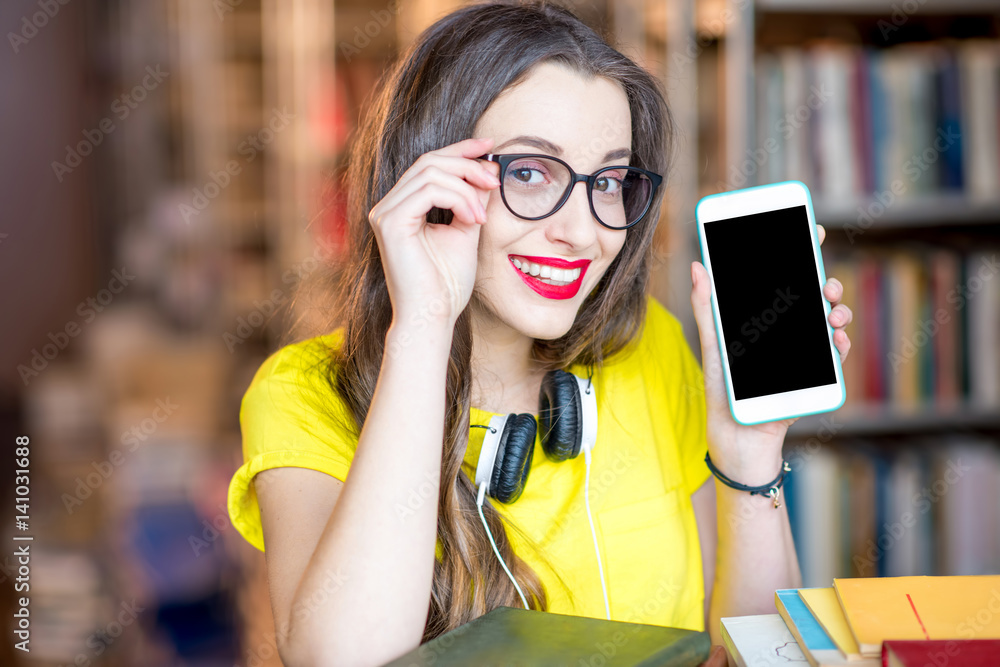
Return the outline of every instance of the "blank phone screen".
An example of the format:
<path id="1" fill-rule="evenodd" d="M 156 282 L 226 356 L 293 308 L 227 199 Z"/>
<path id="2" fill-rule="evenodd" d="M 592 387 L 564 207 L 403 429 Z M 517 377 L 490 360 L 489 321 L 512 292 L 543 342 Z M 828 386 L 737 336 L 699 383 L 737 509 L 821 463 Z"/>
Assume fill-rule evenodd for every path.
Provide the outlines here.
<path id="1" fill-rule="evenodd" d="M 713 274 L 735 398 L 740 400 L 836 383 L 834 367 L 806 208 L 802 205 L 705 223 L 704 228 Z"/>

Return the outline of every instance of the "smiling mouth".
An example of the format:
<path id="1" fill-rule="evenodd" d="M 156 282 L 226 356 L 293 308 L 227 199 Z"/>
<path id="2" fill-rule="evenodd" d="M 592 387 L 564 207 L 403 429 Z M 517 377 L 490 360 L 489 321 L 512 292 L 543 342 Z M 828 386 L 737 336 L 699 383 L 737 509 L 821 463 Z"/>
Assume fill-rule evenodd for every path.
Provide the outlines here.
<path id="1" fill-rule="evenodd" d="M 571 263 L 558 260 L 568 266 L 563 268 L 531 260 L 536 258 L 520 256 L 510 256 L 511 261 L 516 268 L 524 274 L 532 277 L 546 284 L 554 286 L 565 286 L 577 281 L 583 272 L 589 260 L 582 260 Z"/>

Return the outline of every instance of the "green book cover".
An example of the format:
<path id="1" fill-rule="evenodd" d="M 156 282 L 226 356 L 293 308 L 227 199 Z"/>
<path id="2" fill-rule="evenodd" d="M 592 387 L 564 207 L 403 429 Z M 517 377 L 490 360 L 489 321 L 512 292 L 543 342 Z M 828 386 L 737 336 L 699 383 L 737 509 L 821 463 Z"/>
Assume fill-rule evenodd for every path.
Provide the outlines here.
<path id="1" fill-rule="evenodd" d="M 386 667 L 510 666 L 524 667 L 565 665 L 571 667 L 611 666 L 632 667 L 696 667 L 708 658 L 711 646 L 708 633 L 660 626 L 621 622 L 505 607 L 499 607 L 475 620 L 424 644 L 407 654 L 389 663 Z"/>

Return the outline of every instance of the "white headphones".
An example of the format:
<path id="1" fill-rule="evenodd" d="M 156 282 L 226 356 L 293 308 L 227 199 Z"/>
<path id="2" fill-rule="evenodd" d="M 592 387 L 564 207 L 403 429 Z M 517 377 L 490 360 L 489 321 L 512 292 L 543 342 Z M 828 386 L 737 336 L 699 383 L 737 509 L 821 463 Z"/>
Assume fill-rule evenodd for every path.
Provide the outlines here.
<path id="1" fill-rule="evenodd" d="M 609 604 L 601 557 L 589 503 L 589 481 L 592 451 L 596 443 L 598 425 L 596 391 L 590 380 L 557 369 L 546 374 L 541 387 L 539 421 L 541 428 L 543 450 L 549 458 L 559 461 L 575 457 L 583 450 L 586 467 L 584 498 L 594 544 L 604 597 L 606 616 L 610 620 Z M 531 466 L 537 425 L 532 414 L 494 415 L 487 426 L 476 470 L 475 483 L 478 489 L 477 507 L 495 554 L 518 593 L 526 610 L 529 606 L 523 593 L 500 554 L 483 514 L 482 506 L 487 495 L 504 503 L 513 503 L 522 494 Z"/>

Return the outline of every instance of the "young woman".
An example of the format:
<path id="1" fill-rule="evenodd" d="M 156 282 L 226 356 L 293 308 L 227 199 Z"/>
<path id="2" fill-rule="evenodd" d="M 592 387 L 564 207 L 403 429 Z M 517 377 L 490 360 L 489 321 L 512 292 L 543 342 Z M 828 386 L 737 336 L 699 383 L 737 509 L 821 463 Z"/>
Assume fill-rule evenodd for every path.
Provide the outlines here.
<path id="1" fill-rule="evenodd" d="M 748 427 L 733 422 L 727 405 L 703 266 L 693 263 L 691 300 L 700 332 L 704 378 L 674 317 L 647 295 L 653 237 L 671 150 L 672 120 L 654 79 L 566 11 L 543 4 L 481 4 L 460 9 L 429 27 L 388 76 L 352 150 L 352 259 L 343 288 L 341 329 L 285 347 L 265 361 L 245 395 L 241 411 L 245 461 L 230 486 L 229 508 L 234 524 L 266 557 L 278 648 L 287 665 L 316 664 L 337 655 L 337 664 L 381 664 L 500 605 L 709 631 L 718 645 L 721 616 L 772 612 L 774 589 L 801 585 L 786 508 L 711 480 L 705 454 L 730 478 L 749 485 L 764 485 L 779 473 L 788 421 Z M 491 416 L 512 413 L 540 416 L 540 392 L 550 371 L 571 370 L 596 392 L 599 428 L 593 453 L 554 461 L 534 439 L 521 484 L 503 501 L 487 496 L 478 515 L 476 467 Z M 841 356 L 847 355 L 850 309 L 835 304 L 830 317 Z M 824 297 L 836 304 L 842 288 L 831 278 Z"/>

